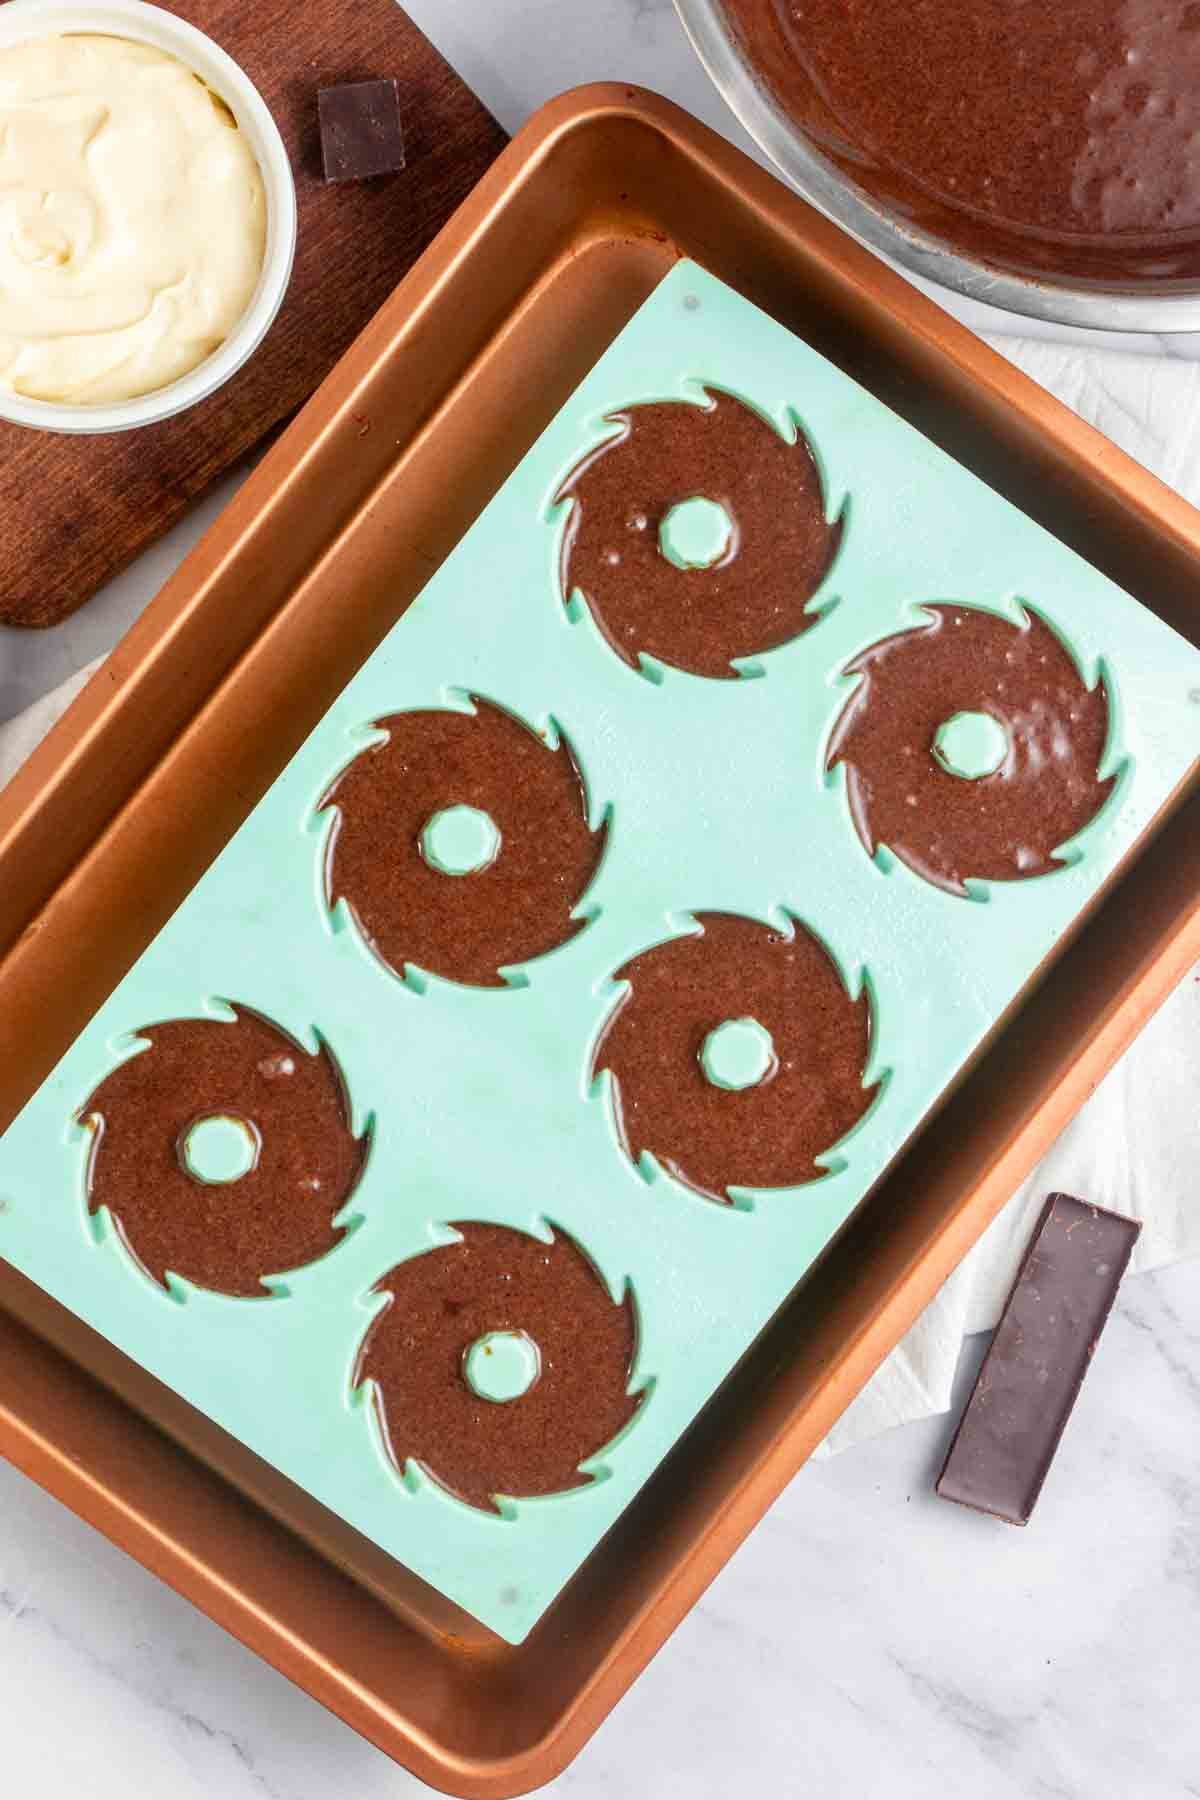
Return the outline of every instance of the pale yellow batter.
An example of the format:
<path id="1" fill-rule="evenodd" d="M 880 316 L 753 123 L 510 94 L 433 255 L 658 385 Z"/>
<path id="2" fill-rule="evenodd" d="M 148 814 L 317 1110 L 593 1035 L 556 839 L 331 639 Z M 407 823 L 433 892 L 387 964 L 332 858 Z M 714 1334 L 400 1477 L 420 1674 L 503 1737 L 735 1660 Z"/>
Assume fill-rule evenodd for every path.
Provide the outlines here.
<path id="1" fill-rule="evenodd" d="M 0 50 L 0 386 L 27 398 L 82 404 L 120 401 L 160 388 L 192 370 L 226 339 L 251 301 L 261 272 L 266 238 L 266 199 L 257 160 L 229 111 L 196 75 L 176 59 L 149 46 L 111 36 L 54 36 Z"/>

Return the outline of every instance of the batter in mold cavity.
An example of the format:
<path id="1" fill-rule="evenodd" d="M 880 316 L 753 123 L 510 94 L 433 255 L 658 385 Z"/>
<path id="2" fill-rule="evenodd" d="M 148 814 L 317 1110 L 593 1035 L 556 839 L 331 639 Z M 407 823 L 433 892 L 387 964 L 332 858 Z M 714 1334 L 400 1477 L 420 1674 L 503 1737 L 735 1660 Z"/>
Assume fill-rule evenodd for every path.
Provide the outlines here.
<path id="1" fill-rule="evenodd" d="M 733 395 L 708 388 L 705 404 L 675 401 L 631 405 L 610 417 L 620 432 L 587 456 L 564 482 L 556 499 L 572 502 L 561 555 L 563 596 L 580 592 L 610 646 L 635 669 L 643 656 L 697 675 L 721 678 L 737 676 L 733 661 L 769 651 L 795 639 L 816 621 L 806 607 L 829 570 L 841 540 L 842 524 L 827 522 L 820 472 L 803 433 L 788 441 L 767 419 Z"/>
<path id="2" fill-rule="evenodd" d="M 399 1472 L 413 1461 L 457 1498 L 479 1509 L 498 1510 L 496 1500 L 566 1492 L 593 1479 L 579 1468 L 611 1443 L 637 1413 L 645 1394 L 628 1392 L 636 1346 L 636 1321 L 631 1294 L 615 1303 L 585 1253 L 563 1233 L 543 1239 L 496 1224 L 456 1223 L 459 1241 L 429 1251 L 395 1267 L 376 1287 L 390 1296 L 387 1308 L 372 1322 L 360 1353 L 355 1382 L 371 1381 L 385 1444 Z"/>
<path id="3" fill-rule="evenodd" d="M 320 805 L 338 809 L 326 870 L 329 905 L 344 896 L 373 951 L 395 972 L 403 974 L 409 965 L 468 985 L 504 986 L 502 970 L 545 954 L 572 938 L 587 922 L 573 915 L 604 854 L 607 827 L 589 825 L 587 793 L 567 739 L 554 745 L 499 706 L 472 696 L 473 712 L 433 710 L 394 714 L 375 722 L 388 738 L 361 753 L 335 781 Z"/>
<path id="4" fill-rule="evenodd" d="M 834 727 L 827 766 L 845 765 L 850 809 L 860 837 L 870 855 L 882 844 L 918 875 L 951 893 L 965 896 L 967 879 L 1018 880 L 1045 875 L 1063 866 L 1057 852 L 1097 815 L 1111 795 L 1116 777 L 1099 778 L 1110 730 L 1109 695 L 1103 678 L 1089 689 L 1065 646 L 1046 622 L 1030 609 L 1019 625 L 977 607 L 925 606 L 930 623 L 883 640 L 852 661 L 845 672 L 863 677 Z"/>
<path id="5" fill-rule="evenodd" d="M 647 1151 L 676 1178 L 712 1200 L 729 1202 L 731 1187 L 770 1189 L 802 1185 L 826 1173 L 819 1161 L 866 1114 L 878 1090 L 863 1084 L 872 1031 L 867 993 L 852 1001 L 829 954 L 817 938 L 793 920 L 785 930 L 732 914 L 696 913 L 700 931 L 653 947 L 626 964 L 615 977 L 630 984 L 601 1033 L 593 1058 L 593 1072 L 611 1071 L 618 1132 L 628 1155 L 635 1161 Z"/>
<path id="6" fill-rule="evenodd" d="M 208 1290 L 235 1296 L 262 1296 L 265 1277 L 307 1265 L 333 1248 L 345 1233 L 332 1222 L 354 1191 L 365 1161 L 369 1139 L 353 1135 L 347 1098 L 337 1064 L 324 1043 L 314 1055 L 269 1021 L 248 1009 L 233 1008 L 233 1019 L 176 1019 L 150 1026 L 136 1034 L 149 1045 L 119 1065 L 95 1090 L 79 1113 L 94 1133 L 88 1172 L 88 1212 L 107 1208 L 126 1247 L 151 1277 L 165 1287 L 168 1271 Z"/>

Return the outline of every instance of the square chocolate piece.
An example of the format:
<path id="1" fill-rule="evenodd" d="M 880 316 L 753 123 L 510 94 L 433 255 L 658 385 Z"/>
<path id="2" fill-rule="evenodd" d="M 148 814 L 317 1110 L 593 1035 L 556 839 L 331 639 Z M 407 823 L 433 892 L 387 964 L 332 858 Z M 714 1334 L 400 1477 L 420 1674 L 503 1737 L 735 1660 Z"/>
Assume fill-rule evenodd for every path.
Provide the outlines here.
<path id="1" fill-rule="evenodd" d="M 318 93 L 318 107 L 325 182 L 361 180 L 399 171 L 406 165 L 398 86 L 396 79 L 377 79 L 323 88 Z"/>

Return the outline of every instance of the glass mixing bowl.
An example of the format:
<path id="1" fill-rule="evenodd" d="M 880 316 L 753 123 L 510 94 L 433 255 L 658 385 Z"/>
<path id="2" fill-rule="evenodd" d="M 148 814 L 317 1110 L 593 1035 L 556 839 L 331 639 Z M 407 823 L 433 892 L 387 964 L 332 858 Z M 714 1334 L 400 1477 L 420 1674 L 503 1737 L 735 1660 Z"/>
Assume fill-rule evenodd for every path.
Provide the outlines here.
<path id="1" fill-rule="evenodd" d="M 1081 327 L 1129 332 L 1168 333 L 1200 331 L 1200 291 L 1140 292 L 1027 276 L 992 267 L 900 216 L 830 160 L 776 100 L 735 35 L 721 0 L 674 0 L 683 26 L 714 84 L 750 135 L 796 189 L 854 236 L 905 269 L 968 298 L 1026 316 Z"/>

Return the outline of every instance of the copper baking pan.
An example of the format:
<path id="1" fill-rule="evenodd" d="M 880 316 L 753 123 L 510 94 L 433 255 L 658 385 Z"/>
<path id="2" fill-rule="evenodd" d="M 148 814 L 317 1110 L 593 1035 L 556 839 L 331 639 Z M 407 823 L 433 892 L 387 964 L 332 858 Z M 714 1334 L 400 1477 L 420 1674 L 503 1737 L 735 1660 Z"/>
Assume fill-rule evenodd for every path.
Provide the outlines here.
<path id="1" fill-rule="evenodd" d="M 635 89 L 600 85 L 554 101 L 521 133 L 0 800 L 0 1128 L 9 1121 L 603 349 L 680 253 L 696 258 L 801 335 L 1195 641 L 1200 642 L 1200 516 L 746 158 L 668 103 Z M 937 1118 L 898 1163 L 524 1645 L 508 1647 L 340 1524 L 16 1275 L 0 1268 L 0 1450 L 400 1762 L 441 1789 L 482 1799 L 536 1788 L 568 1763 L 1166 993 L 1200 954 L 1200 795 L 1193 784 Z"/>

